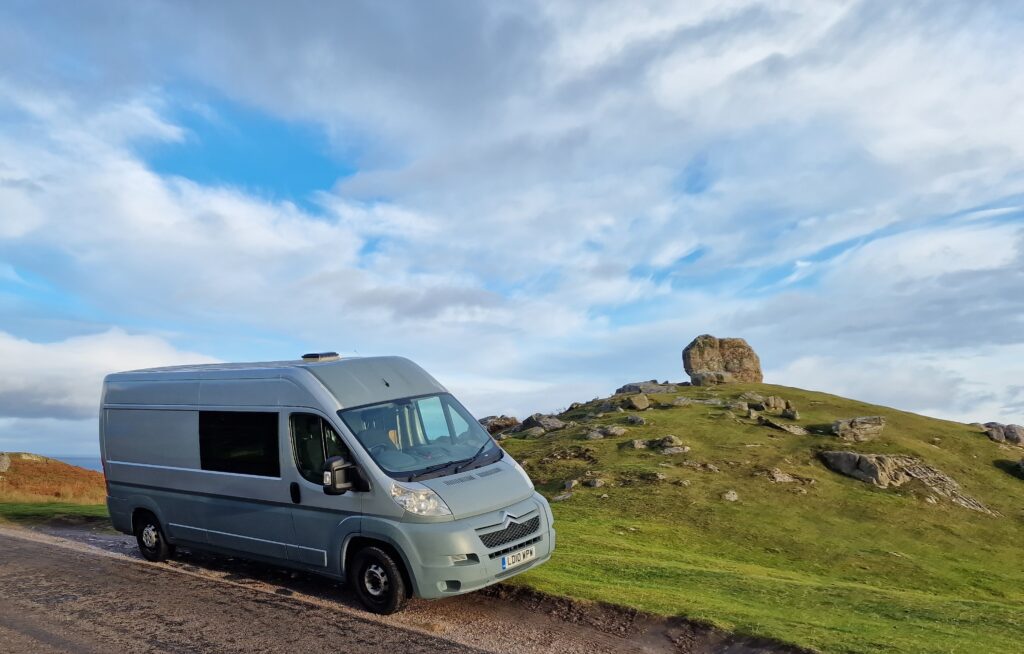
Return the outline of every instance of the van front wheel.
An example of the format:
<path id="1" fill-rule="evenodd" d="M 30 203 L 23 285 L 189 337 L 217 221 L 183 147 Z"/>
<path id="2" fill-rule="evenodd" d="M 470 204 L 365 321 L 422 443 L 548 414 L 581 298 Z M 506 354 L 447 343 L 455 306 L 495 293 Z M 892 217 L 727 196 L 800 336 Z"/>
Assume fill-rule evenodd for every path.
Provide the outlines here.
<path id="1" fill-rule="evenodd" d="M 148 512 L 142 512 L 136 518 L 134 527 L 139 549 L 143 557 L 149 561 L 156 562 L 162 562 L 174 555 L 174 546 L 168 543 L 159 522 L 154 515 Z"/>
<path id="2" fill-rule="evenodd" d="M 378 547 L 368 546 L 360 550 L 354 555 L 351 568 L 352 574 L 348 577 L 363 605 L 372 612 L 385 615 L 394 613 L 402 608 L 407 598 L 406 585 L 398 562 L 388 553 Z"/>

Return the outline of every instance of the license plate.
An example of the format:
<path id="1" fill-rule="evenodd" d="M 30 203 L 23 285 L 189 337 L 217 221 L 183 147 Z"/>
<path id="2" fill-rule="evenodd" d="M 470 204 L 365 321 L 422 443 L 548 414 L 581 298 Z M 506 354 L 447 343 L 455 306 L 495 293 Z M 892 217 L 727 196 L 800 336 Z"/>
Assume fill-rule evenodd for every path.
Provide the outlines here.
<path id="1" fill-rule="evenodd" d="M 501 564 L 502 570 L 510 569 L 524 564 L 534 559 L 536 555 L 535 547 L 532 546 L 512 553 L 505 556 L 501 557 Z"/>

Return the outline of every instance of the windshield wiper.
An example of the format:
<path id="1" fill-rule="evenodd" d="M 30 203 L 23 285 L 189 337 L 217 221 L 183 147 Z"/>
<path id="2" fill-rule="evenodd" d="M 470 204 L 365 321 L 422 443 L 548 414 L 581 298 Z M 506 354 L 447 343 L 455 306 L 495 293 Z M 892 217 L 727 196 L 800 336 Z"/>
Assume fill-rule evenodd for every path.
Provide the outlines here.
<path id="1" fill-rule="evenodd" d="M 455 474 L 459 472 L 469 465 L 473 463 L 484 451 L 487 446 L 492 443 L 491 439 L 489 437 L 481 446 L 473 456 L 467 459 L 454 469 Z"/>
<path id="2" fill-rule="evenodd" d="M 407 481 L 414 481 L 423 476 L 462 462 L 463 461 L 451 461 L 427 467 L 408 477 Z"/>

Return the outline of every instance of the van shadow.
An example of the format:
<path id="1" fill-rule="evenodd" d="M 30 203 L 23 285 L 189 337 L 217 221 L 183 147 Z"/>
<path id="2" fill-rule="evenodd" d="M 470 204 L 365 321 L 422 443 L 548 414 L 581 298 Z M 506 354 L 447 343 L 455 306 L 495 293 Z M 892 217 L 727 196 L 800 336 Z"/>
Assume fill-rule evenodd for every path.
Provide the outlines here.
<path id="1" fill-rule="evenodd" d="M 1024 460 L 1020 461 L 1008 460 L 1003 459 L 994 461 L 993 465 L 997 468 L 1010 475 L 1024 481 Z"/>
<path id="2" fill-rule="evenodd" d="M 179 548 L 168 564 L 184 571 L 266 591 L 285 597 L 299 594 L 331 602 L 339 603 L 351 608 L 363 611 L 362 605 L 353 591 L 345 583 L 311 573 L 283 568 L 260 562 L 183 548 Z"/>

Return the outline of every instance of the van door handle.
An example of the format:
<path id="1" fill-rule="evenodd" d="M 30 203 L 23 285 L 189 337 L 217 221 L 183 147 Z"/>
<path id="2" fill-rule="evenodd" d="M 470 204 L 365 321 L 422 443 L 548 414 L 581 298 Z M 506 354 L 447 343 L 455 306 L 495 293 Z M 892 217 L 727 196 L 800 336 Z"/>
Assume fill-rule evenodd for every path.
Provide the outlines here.
<path id="1" fill-rule="evenodd" d="M 295 504 L 299 504 L 301 501 L 301 492 L 299 484 L 296 482 L 292 482 L 290 485 L 290 489 L 291 501 Z"/>

